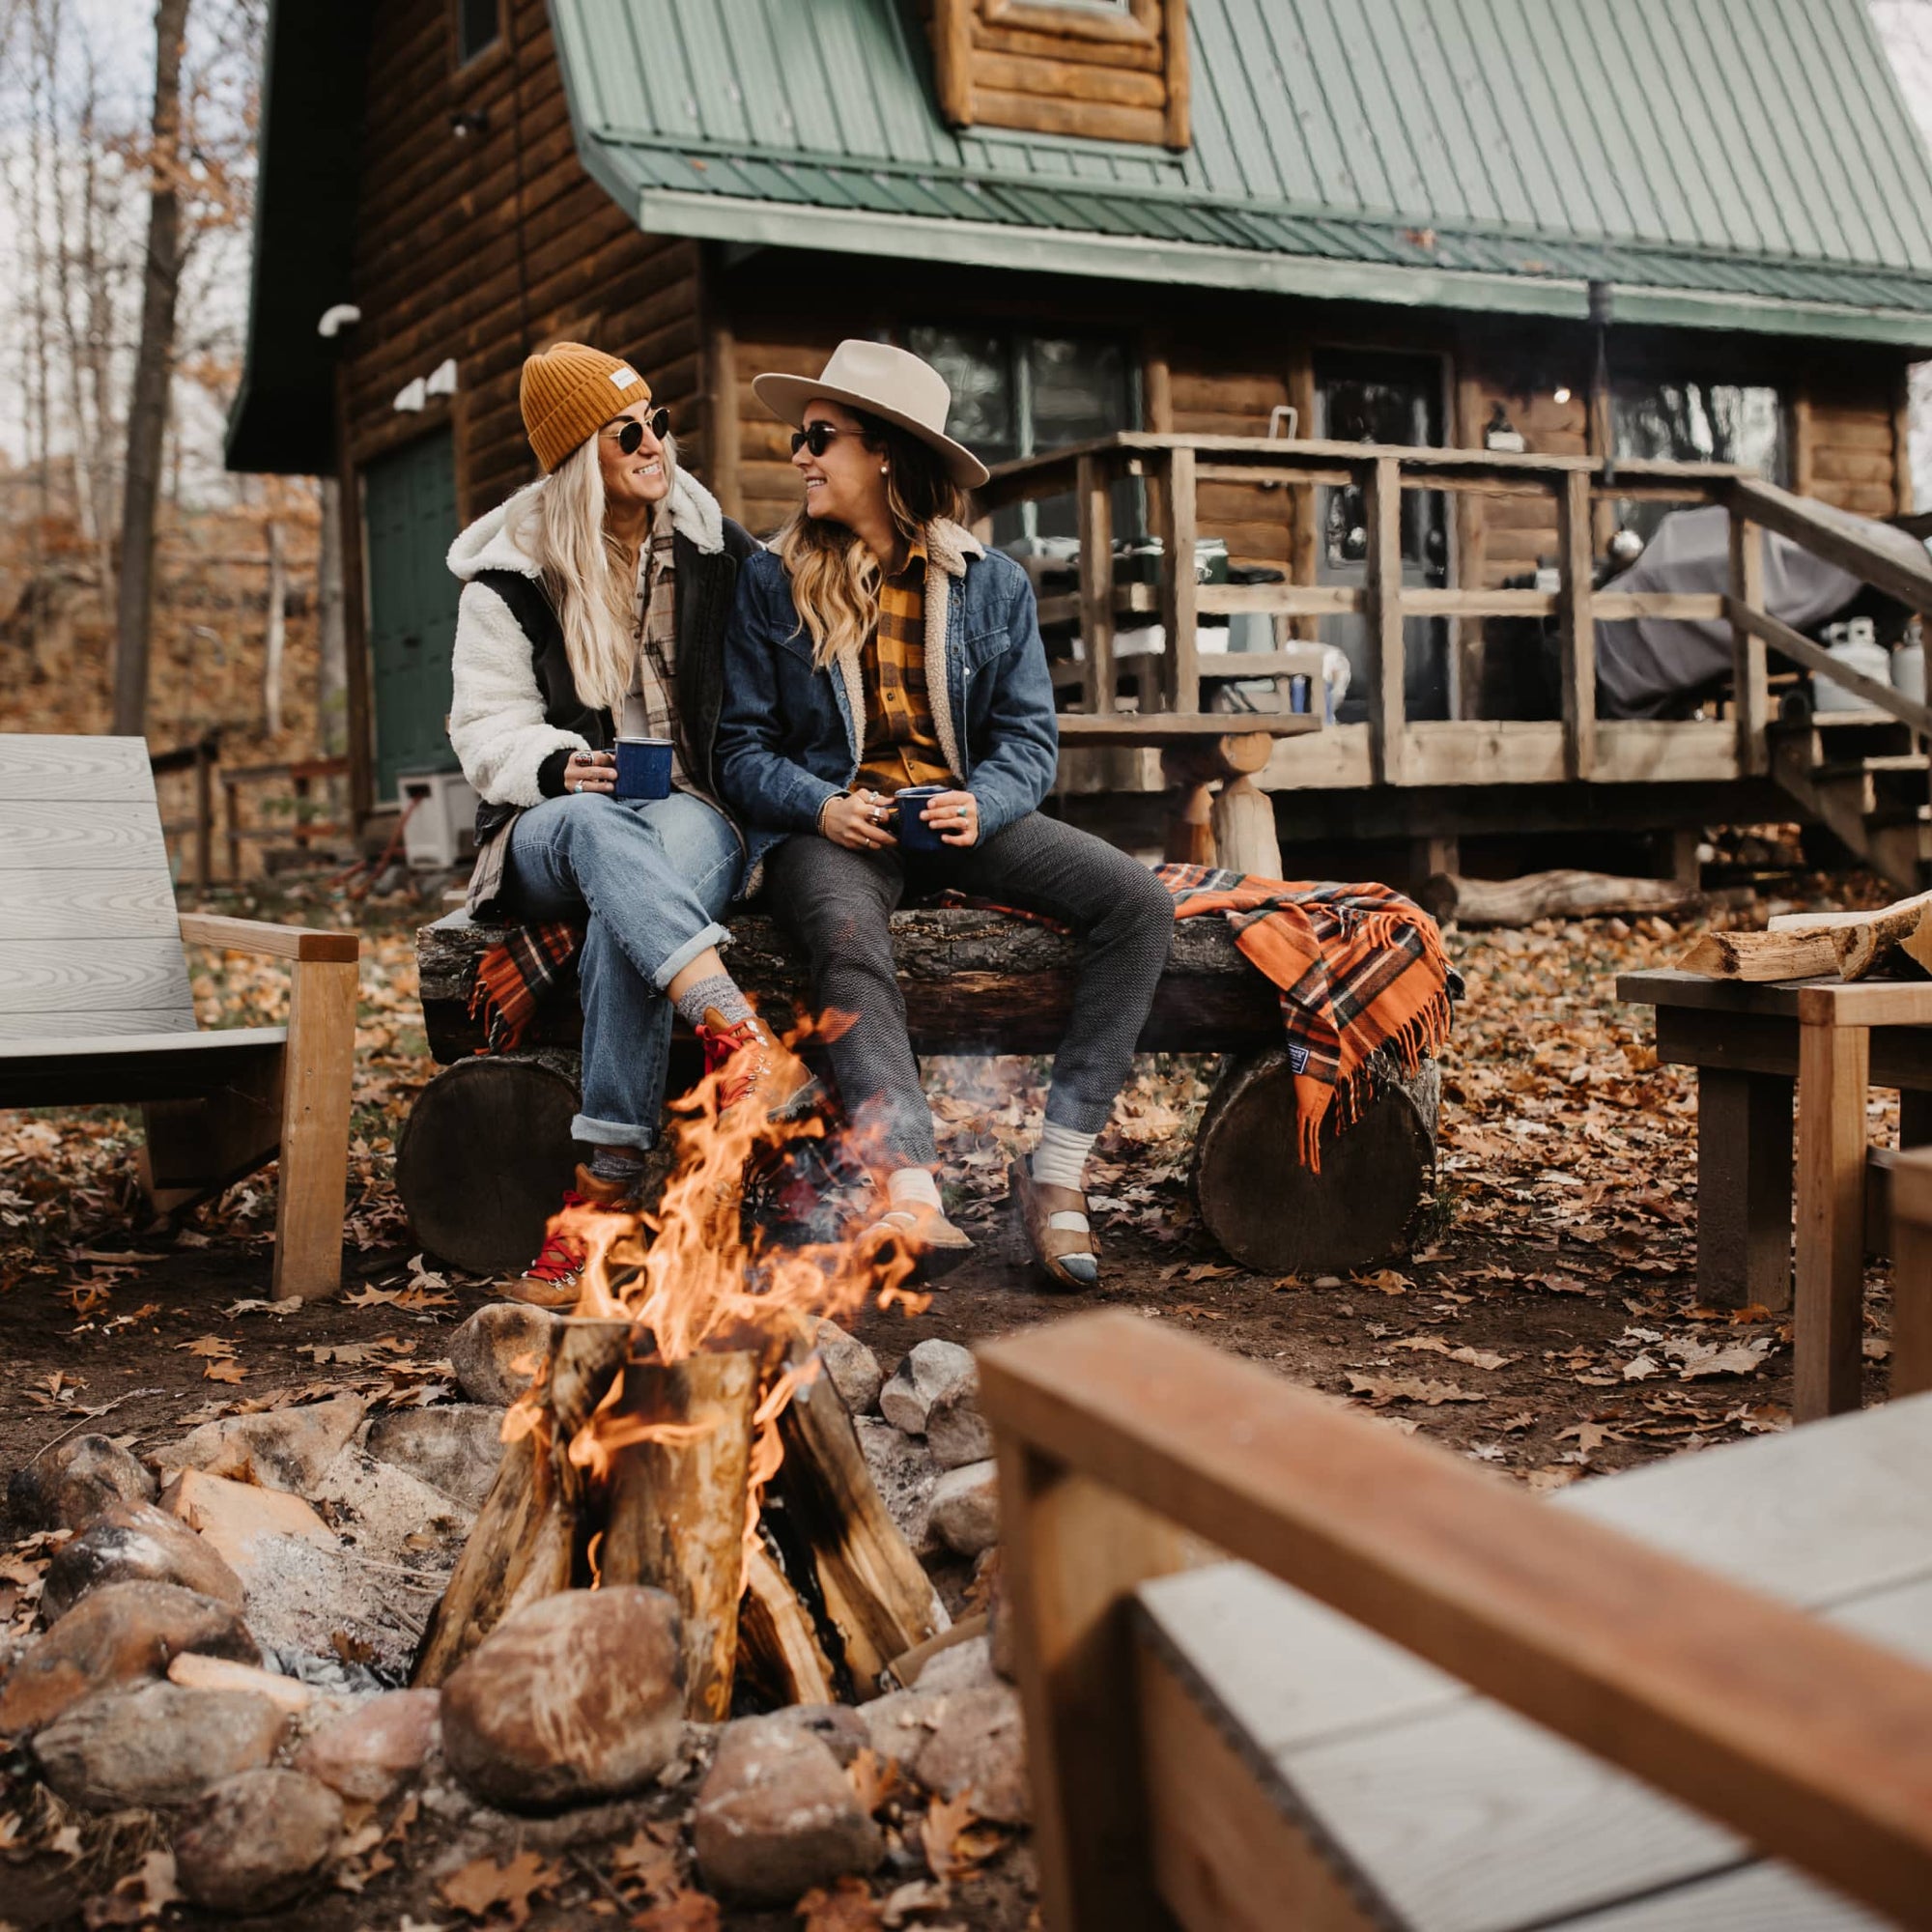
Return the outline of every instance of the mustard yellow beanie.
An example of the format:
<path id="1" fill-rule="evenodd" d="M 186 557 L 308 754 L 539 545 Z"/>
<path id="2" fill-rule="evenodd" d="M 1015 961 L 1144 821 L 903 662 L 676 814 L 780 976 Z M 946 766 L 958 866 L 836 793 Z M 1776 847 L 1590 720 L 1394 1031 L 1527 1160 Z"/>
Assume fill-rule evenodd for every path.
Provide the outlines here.
<path id="1" fill-rule="evenodd" d="M 636 403 L 650 401 L 651 389 L 642 377 L 626 362 L 582 343 L 559 342 L 527 357 L 522 369 L 519 403 L 526 435 L 545 473 L 551 472 L 600 427 Z"/>

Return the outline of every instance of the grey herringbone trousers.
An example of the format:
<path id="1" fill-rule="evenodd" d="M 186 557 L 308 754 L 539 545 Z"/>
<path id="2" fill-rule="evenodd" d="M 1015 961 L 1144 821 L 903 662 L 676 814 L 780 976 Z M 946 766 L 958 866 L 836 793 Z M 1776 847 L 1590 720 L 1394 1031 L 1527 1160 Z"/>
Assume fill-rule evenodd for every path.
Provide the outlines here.
<path id="1" fill-rule="evenodd" d="M 1034 812 L 973 848 L 937 854 L 849 850 L 815 835 L 795 835 L 774 852 L 767 875 L 776 911 L 808 950 L 817 1009 L 854 1016 L 828 1051 L 848 1116 L 869 1147 L 908 1164 L 932 1164 L 936 1159 L 931 1119 L 907 1036 L 904 1005 L 894 968 L 888 918 L 902 899 L 950 889 L 1044 914 L 1070 925 L 1082 945 L 1082 960 L 1069 1022 L 1057 1054 L 1046 1118 L 1074 1131 L 1096 1132 L 1104 1125 L 1123 1081 L 1169 952 L 1173 926 L 1172 896 L 1147 867 L 1093 836 Z"/>

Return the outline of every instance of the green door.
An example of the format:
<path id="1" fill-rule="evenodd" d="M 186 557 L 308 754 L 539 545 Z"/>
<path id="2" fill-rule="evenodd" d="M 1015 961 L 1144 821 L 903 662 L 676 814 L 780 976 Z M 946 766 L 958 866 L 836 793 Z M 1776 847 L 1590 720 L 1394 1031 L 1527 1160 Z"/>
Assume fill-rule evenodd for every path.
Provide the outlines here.
<path id="1" fill-rule="evenodd" d="M 421 439 L 365 467 L 363 473 L 378 799 L 394 800 L 402 773 L 455 769 L 456 763 L 444 724 L 451 700 L 451 659 L 460 584 L 447 569 L 445 554 L 458 532 L 452 440 L 446 430 Z"/>

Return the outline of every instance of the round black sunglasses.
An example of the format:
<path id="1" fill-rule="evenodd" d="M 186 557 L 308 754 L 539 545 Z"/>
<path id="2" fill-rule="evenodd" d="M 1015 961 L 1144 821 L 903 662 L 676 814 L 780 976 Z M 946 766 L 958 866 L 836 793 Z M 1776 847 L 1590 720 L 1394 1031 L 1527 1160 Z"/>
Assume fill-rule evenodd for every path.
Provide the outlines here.
<path id="1" fill-rule="evenodd" d="M 624 455 L 635 454 L 640 445 L 647 425 L 654 438 L 662 440 L 668 432 L 670 419 L 668 410 L 661 407 L 646 419 L 627 418 L 619 428 L 601 431 L 600 435 L 615 440 Z"/>
<path id="2" fill-rule="evenodd" d="M 794 456 L 803 448 L 809 448 L 813 458 L 822 458 L 834 439 L 841 435 L 850 435 L 856 432 L 843 431 L 832 424 L 821 420 L 814 422 L 806 428 L 792 432 L 789 448 Z"/>

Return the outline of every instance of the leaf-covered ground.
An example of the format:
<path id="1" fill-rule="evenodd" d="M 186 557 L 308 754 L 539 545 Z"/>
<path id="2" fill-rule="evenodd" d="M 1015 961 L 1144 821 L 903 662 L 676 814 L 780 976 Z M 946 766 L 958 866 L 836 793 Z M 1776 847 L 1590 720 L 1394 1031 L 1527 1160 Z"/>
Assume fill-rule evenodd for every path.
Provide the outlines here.
<path id="1" fill-rule="evenodd" d="M 1199 1229 L 1186 1186 L 1190 1133 L 1208 1094 L 1214 1063 L 1186 1057 L 1144 1062 L 1102 1144 L 1091 1182 L 1108 1270 L 1097 1300 L 1178 1325 L 1545 1490 L 1653 1457 L 1788 1426 L 1789 1315 L 1700 1307 L 1694 1287 L 1695 1101 L 1693 1077 L 1654 1062 L 1648 1012 L 1616 1002 L 1617 973 L 1670 962 L 1684 934 L 1654 918 L 1448 936 L 1467 988 L 1445 1066 L 1437 1200 L 1411 1256 L 1350 1278 L 1270 1278 L 1233 1267 Z M 0 1403 L 10 1467 L 68 1431 L 91 1427 L 142 1448 L 213 1415 L 297 1402 L 351 1384 L 382 1404 L 431 1403 L 449 1396 L 444 1338 L 491 1288 L 414 1258 L 388 1178 L 393 1147 L 415 1093 L 434 1070 L 424 1052 L 411 942 L 418 908 L 396 903 L 361 914 L 365 938 L 349 1213 L 351 1282 L 342 1298 L 304 1307 L 270 1302 L 271 1173 L 242 1185 L 176 1233 L 141 1229 L 130 1171 L 139 1120 L 107 1112 L 0 1116 L 0 1337 L 12 1368 Z M 1007 1161 L 1037 1126 L 1040 1065 L 1022 1061 L 951 1061 L 928 1068 L 956 1211 L 981 1247 L 920 1317 L 871 1314 L 861 1330 L 888 1361 L 926 1334 L 969 1340 L 1056 1318 L 1067 1305 L 1034 1289 L 1004 1203 Z M 276 1017 L 284 992 L 276 966 L 204 955 L 194 980 L 205 1025 Z M 403 1865 L 366 1899 L 302 1913 L 317 1927 L 463 1917 L 455 1902 L 410 1890 Z M 950 1911 L 960 1924 L 1023 1924 L 1024 1871 L 1005 1859 L 991 1879 L 960 1878 Z M 45 1539 L 23 1539 L 0 1559 L 0 1627 L 30 1625 Z M 1879 1267 L 1866 1301 L 1868 1400 L 1884 1393 L 1888 1298 Z M 609 1860 L 593 1877 L 568 1861 L 548 1899 L 556 1911 L 611 1893 Z M 1812 882 L 1805 902 L 1871 897 L 1857 881 Z M 1872 1096 L 1873 1138 L 1891 1132 L 1893 1095 Z M 326 903 L 294 912 L 318 923 L 351 916 Z"/>

